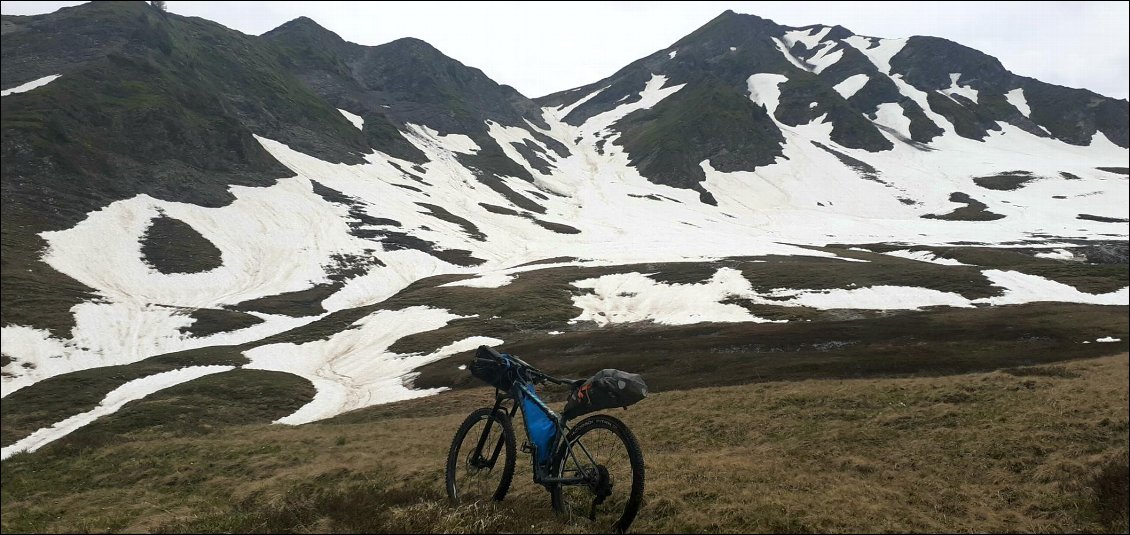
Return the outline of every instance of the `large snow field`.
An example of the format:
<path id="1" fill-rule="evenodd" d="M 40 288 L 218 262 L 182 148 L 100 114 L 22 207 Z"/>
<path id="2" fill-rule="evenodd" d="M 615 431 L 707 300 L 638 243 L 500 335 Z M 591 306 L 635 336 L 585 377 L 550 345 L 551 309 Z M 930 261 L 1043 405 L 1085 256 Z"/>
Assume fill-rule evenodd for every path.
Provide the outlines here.
<path id="1" fill-rule="evenodd" d="M 929 115 L 948 131 L 929 145 L 942 150 L 924 151 L 888 134 L 896 148 L 877 153 L 844 148 L 828 140 L 832 126 L 822 117 L 806 125 L 782 127 L 785 157 L 751 172 L 720 173 L 704 160 L 705 187 L 719 201 L 717 207 L 701 203 L 697 192 L 650 183 L 631 166 L 611 126 L 632 111 L 649 108 L 683 88 L 654 74 L 632 101 L 572 127 L 559 119 L 599 90 L 566 107 L 543 109 L 549 128 L 539 131 L 565 144 L 572 155 L 553 159 L 548 176 L 532 168 L 510 143 L 531 143 L 551 151 L 533 136 L 538 127 L 485 124 L 506 155 L 530 170 L 534 182 L 502 176 L 504 185 L 546 208 L 543 214 L 528 213 L 479 181 L 455 156 L 481 150 L 469 137 L 410 124 L 404 135 L 429 158 L 422 167 L 373 151 L 360 166 L 328 163 L 262 137 L 260 144 L 297 175 L 263 188 L 232 187 L 236 200 L 220 209 L 163 201 L 142 195 L 106 206 L 70 229 L 43 234 L 49 246 L 43 259 L 57 270 L 97 290 L 99 299 L 75 306 L 76 327 L 65 340 L 19 324 L 3 326 L 3 352 L 32 370 L 9 365 L 13 375 L 3 377 L 3 396 L 53 375 L 94 367 L 129 363 L 167 352 L 211 345 L 251 342 L 319 319 L 260 315 L 264 324 L 198 339 L 179 332 L 192 321 L 185 311 L 199 307 L 218 308 L 247 300 L 301 290 L 329 281 L 329 268 L 335 255 L 371 257 L 381 261 L 320 303 L 329 312 L 380 303 L 417 280 L 442 273 L 475 275 L 450 285 L 487 288 L 505 285 L 531 261 L 560 257 L 586 259 L 560 265 L 594 265 L 705 260 L 736 256 L 779 255 L 836 256 L 798 245 L 893 242 L 933 245 L 961 242 L 1008 244 L 1049 235 L 1065 239 L 1107 239 L 1130 234 L 1129 225 L 1077 220 L 1078 213 L 1127 218 L 1128 180 L 1094 168 L 1128 163 L 1130 154 L 1097 133 L 1089 146 L 1071 146 L 1005 125 L 982 142 L 961 138 L 937 114 Z M 247 351 L 253 368 L 284 371 L 305 377 L 317 387 L 316 399 L 280 423 L 305 423 L 364 406 L 433 392 L 412 390 L 405 382 L 419 366 L 475 345 L 503 340 L 469 339 L 428 355 L 394 355 L 386 349 L 402 336 L 437 329 L 458 317 L 444 310 L 417 307 L 377 312 L 328 339 L 300 344 L 276 344 Z M 600 324 L 639 321 L 676 325 L 704 321 L 760 321 L 740 306 L 720 302 L 733 296 L 780 305 L 825 308 L 907 308 L 979 305 L 956 294 L 918 288 L 883 286 L 829 290 L 786 288 L 769 297 L 756 294 L 741 276 L 721 269 L 709 282 L 691 285 L 660 284 L 639 273 L 604 276 L 574 283 L 595 292 L 575 300 L 585 312 L 576 319 Z M 222 266 L 202 273 L 162 274 L 142 261 L 141 238 L 158 213 L 186 222 L 221 251 Z M 1096 296 L 1031 275 L 990 270 L 984 273 L 1008 291 L 986 305 L 1051 300 L 1127 305 L 1127 289 Z M 436 248 L 465 250 L 484 263 L 473 267 L 455 265 L 419 250 L 384 250 L 379 242 L 352 235 L 350 209 L 400 223 L 400 227 L 372 226 L 361 230 L 396 230 L 434 243 Z M 962 205 L 948 200 L 952 192 L 964 192 L 1006 218 L 987 223 L 923 219 L 922 215 L 947 213 Z M 1014 191 L 986 190 L 971 179 L 1013 170 L 1025 170 L 1041 177 Z M 754 74 L 747 79 L 751 100 L 775 110 L 782 75 Z M 904 41 L 849 40 L 885 72 Z M 579 229 L 577 234 L 556 234 L 528 218 L 486 211 L 485 203 Z M 814 141 L 875 167 L 877 181 L 865 179 Z M 461 225 L 435 217 L 421 203 L 436 205 L 475 225 L 482 240 Z M 825 44 L 809 60 L 809 68 L 824 68 L 840 57 Z M 315 194 L 315 182 L 355 200 L 348 207 Z M 880 119 L 899 126 L 901 110 L 881 107 Z M 786 36 L 787 44 L 800 40 L 819 44 L 821 33 Z M 895 77 L 901 92 L 917 101 L 926 97 Z M 1059 172 L 1069 172 L 1084 179 L 1065 181 Z M 955 74 L 953 92 L 965 91 Z M 423 183 L 402 171 L 413 168 Z M 915 260 L 939 261 L 906 253 Z"/>

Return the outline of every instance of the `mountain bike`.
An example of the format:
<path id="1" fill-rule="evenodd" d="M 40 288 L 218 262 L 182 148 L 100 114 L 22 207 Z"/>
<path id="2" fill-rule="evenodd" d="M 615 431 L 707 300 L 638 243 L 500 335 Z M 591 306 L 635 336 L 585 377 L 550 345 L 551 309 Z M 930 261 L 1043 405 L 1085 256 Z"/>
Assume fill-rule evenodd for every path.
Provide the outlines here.
<path id="1" fill-rule="evenodd" d="M 516 441 L 512 421 L 518 410 L 522 411 L 526 438 L 521 450 L 531 455 L 534 482 L 543 486 L 549 491 L 553 508 L 567 519 L 586 519 L 619 533 L 627 532 L 640 507 L 644 490 L 644 461 L 637 439 L 628 427 L 619 419 L 603 414 L 590 415 L 574 425 L 567 423 L 571 417 L 613 406 L 626 406 L 646 396 L 646 388 L 639 376 L 606 369 L 589 380 L 567 379 L 550 376 L 515 356 L 498 352 L 487 346 L 480 346 L 470 367 L 472 374 L 496 387 L 494 406 L 476 409 L 465 419 L 453 438 L 446 465 L 446 489 L 452 505 L 485 499 L 502 500 L 508 492 L 515 469 Z M 537 394 L 535 386 L 546 383 L 571 386 L 569 400 L 561 415 L 551 410 Z M 601 399 L 601 393 L 611 391 L 595 379 L 614 372 L 613 397 Z M 632 378 L 639 383 L 633 389 Z"/>

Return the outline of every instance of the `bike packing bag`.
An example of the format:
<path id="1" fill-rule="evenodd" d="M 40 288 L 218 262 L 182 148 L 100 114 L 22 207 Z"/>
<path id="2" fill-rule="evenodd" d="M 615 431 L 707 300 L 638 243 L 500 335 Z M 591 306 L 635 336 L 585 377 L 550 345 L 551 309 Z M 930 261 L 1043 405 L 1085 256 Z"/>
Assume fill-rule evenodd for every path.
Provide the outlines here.
<path id="1" fill-rule="evenodd" d="M 647 386 L 643 379 L 640 375 L 613 369 L 604 369 L 597 373 L 571 392 L 563 412 L 563 417 L 568 420 L 587 413 L 606 409 L 629 406 L 645 398 L 647 394 Z"/>
<path id="2" fill-rule="evenodd" d="M 536 460 L 539 465 L 543 465 L 549 462 L 557 432 L 557 428 L 552 416 L 535 401 L 536 393 L 532 385 L 526 385 L 522 401 L 524 419 L 530 441 L 536 446 Z"/>
<path id="3" fill-rule="evenodd" d="M 505 392 L 509 392 L 513 382 L 513 377 L 508 366 L 492 356 L 496 354 L 487 346 L 479 346 L 474 358 L 468 367 L 473 376 Z"/>

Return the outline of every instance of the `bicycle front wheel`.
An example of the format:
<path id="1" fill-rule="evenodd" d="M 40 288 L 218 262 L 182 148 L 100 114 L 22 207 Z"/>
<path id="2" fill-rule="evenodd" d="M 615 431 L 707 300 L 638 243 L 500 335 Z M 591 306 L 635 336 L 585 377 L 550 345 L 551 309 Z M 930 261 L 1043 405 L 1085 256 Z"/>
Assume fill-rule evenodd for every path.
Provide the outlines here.
<path id="1" fill-rule="evenodd" d="M 464 421 L 454 436 L 446 465 L 446 488 L 450 503 L 454 505 L 489 499 L 502 500 L 508 491 L 514 473 L 516 450 L 514 434 L 509 416 L 501 410 L 494 411 L 490 408 L 481 408 L 470 414 Z"/>
<path id="2" fill-rule="evenodd" d="M 594 523 L 594 527 L 609 529 L 617 533 L 627 532 L 641 505 L 644 487 L 644 461 L 638 442 L 628 427 L 618 419 L 605 415 L 595 415 L 583 420 L 572 429 L 558 458 L 558 475 L 564 478 L 582 477 L 585 482 L 578 484 L 560 484 L 550 487 L 554 510 L 570 519 Z"/>

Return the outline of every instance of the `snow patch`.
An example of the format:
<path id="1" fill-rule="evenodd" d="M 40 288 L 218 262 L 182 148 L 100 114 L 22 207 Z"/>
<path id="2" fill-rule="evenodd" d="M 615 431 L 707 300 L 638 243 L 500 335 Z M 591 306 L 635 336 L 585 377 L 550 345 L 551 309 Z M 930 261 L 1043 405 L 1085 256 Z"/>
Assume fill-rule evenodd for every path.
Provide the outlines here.
<path id="1" fill-rule="evenodd" d="M 804 30 L 795 30 L 784 33 L 784 42 L 791 48 L 795 43 L 800 42 L 804 44 L 806 48 L 811 49 L 817 44 L 831 31 L 830 27 L 825 26 Z"/>
<path id="2" fill-rule="evenodd" d="M 415 376 L 414 370 L 424 365 L 483 344 L 496 345 L 504 342 L 495 338 L 475 337 L 464 339 L 427 354 L 401 355 L 387 351 L 391 345 L 404 336 L 439 329 L 456 319 L 466 318 L 441 309 L 416 306 L 398 310 L 379 310 L 357 321 L 348 328 L 327 339 L 298 344 L 282 343 L 257 347 L 243 353 L 252 361 L 244 368 L 280 371 L 294 374 L 307 379 L 316 387 L 314 399 L 294 413 L 279 419 L 276 423 L 296 425 L 328 418 L 347 411 L 378 404 L 420 397 L 437 393 L 445 389 L 413 389 L 406 384 Z"/>
<path id="3" fill-rule="evenodd" d="M 359 130 L 363 130 L 364 121 L 362 117 L 342 109 L 337 110 Z"/>
<path id="4" fill-rule="evenodd" d="M 912 139 L 910 129 L 911 120 L 905 116 L 903 108 L 898 103 L 882 103 L 877 106 L 876 116 L 874 120 L 875 123 L 893 130 L 905 139 Z"/>
<path id="5" fill-rule="evenodd" d="M 915 287 L 882 285 L 862 288 L 819 290 L 793 290 L 787 289 L 775 290 L 769 294 L 775 298 L 789 298 L 784 301 L 767 301 L 766 304 L 776 304 L 786 306 L 802 306 L 821 309 L 915 310 L 929 306 L 972 307 L 968 300 L 957 294 L 930 289 Z"/>
<path id="6" fill-rule="evenodd" d="M 594 91 L 578 100 L 572 104 L 560 107 L 556 110 L 557 116 L 562 118 L 566 116 L 574 109 L 595 97 L 610 86 L 610 85 Z"/>
<path id="7" fill-rule="evenodd" d="M 470 137 L 460 134 L 439 135 L 438 131 L 426 126 L 407 123 L 410 141 L 418 141 L 430 147 L 439 148 L 451 152 L 467 154 L 475 154 L 481 149 Z"/>
<path id="8" fill-rule="evenodd" d="M 673 50 L 668 55 L 670 60 L 675 58 L 677 54 L 677 50 Z"/>
<path id="9" fill-rule="evenodd" d="M 1120 338 L 1116 338 L 1109 336 L 1101 338 L 1095 340 L 1095 342 L 1102 343 L 1110 343 L 1122 341 L 1121 340 Z"/>
<path id="10" fill-rule="evenodd" d="M 0 384 L 0 397 L 6 397 L 16 391 L 49 377 L 86 369 L 133 363 L 149 357 L 172 352 L 218 345 L 236 345 L 257 340 L 307 324 L 319 317 L 294 318 L 287 316 L 250 313 L 264 321 L 246 328 L 194 338 L 179 331 L 193 323 L 188 310 L 145 303 L 92 301 L 81 303 L 72 308 L 76 323 L 68 340 L 62 340 L 52 336 L 48 331 L 19 325 L 8 325 L 0 329 L 2 352 L 14 359 L 13 365 L 8 366 Z"/>
<path id="11" fill-rule="evenodd" d="M 812 71 L 817 74 L 839 61 L 843 55 L 843 50 L 835 50 L 840 43 L 835 42 L 827 42 L 811 57 L 806 62 L 812 66 Z"/>
<path id="12" fill-rule="evenodd" d="M 869 79 L 868 75 L 864 74 L 857 74 L 847 78 L 833 87 L 844 99 L 849 99 L 856 93 L 865 86 Z"/>
<path id="13" fill-rule="evenodd" d="M 772 37 L 773 42 L 778 50 L 791 64 L 800 69 L 806 71 L 811 71 L 811 68 L 799 61 L 789 50 L 789 46 L 776 37 Z"/>
<path id="14" fill-rule="evenodd" d="M 902 250 L 889 251 L 882 254 L 936 264 L 953 266 L 964 265 L 968 265 L 953 259 L 940 257 L 930 251 L 912 251 L 908 249 Z"/>
<path id="15" fill-rule="evenodd" d="M 665 325 L 685 325 L 706 322 L 765 322 L 770 321 L 754 316 L 740 305 L 719 303 L 726 296 L 751 293 L 751 285 L 737 269 L 721 268 L 706 282 L 695 284 L 666 284 L 658 282 L 640 273 L 613 274 L 573 282 L 574 287 L 590 289 L 595 293 L 572 297 L 574 305 L 582 309 L 582 313 L 569 322 L 591 321 L 603 327 L 610 324 L 648 321 Z"/>
<path id="16" fill-rule="evenodd" d="M 0 97 L 8 96 L 13 94 L 26 92 L 44 86 L 60 77 L 60 73 L 55 75 L 51 75 L 31 81 L 25 83 L 9 89 L 0 91 Z"/>
<path id="17" fill-rule="evenodd" d="M 140 399 L 170 387 L 205 376 L 232 370 L 234 366 L 193 366 L 155 374 L 130 381 L 108 393 L 96 408 L 80 414 L 72 416 L 49 427 L 40 429 L 28 436 L 2 449 L 0 459 L 6 459 L 16 453 L 23 451 L 33 452 L 45 445 L 57 440 L 94 421 L 98 418 L 116 412 L 129 402 Z"/>
<path id="18" fill-rule="evenodd" d="M 747 86 L 750 93 L 750 98 L 755 104 L 764 105 L 770 117 L 773 117 L 779 102 L 781 92 L 778 85 L 789 80 L 786 76 L 768 73 L 758 73 L 750 76 L 747 80 Z"/>
<path id="19" fill-rule="evenodd" d="M 1036 253 L 1034 256 L 1038 258 L 1046 258 L 1060 260 L 1075 260 L 1075 254 L 1066 249 L 1057 249 L 1053 251 Z"/>
<path id="20" fill-rule="evenodd" d="M 996 286 L 1006 288 L 1002 296 L 977 299 L 974 303 L 985 303 L 995 305 L 1005 305 L 1044 301 L 1065 302 L 1104 305 L 1130 305 L 1130 286 L 1117 291 L 1101 294 L 1093 294 L 1082 292 L 1071 286 L 1044 278 L 1015 271 L 985 270 L 981 272 Z"/>
<path id="21" fill-rule="evenodd" d="M 940 92 L 947 95 L 947 96 L 960 95 L 969 99 L 976 103 L 978 100 L 978 91 L 970 86 L 958 86 L 958 80 L 961 76 L 961 73 L 950 73 L 951 85 L 949 88 L 941 89 Z"/>
<path id="22" fill-rule="evenodd" d="M 665 75 L 658 75 L 653 73 L 643 89 L 639 94 L 640 100 L 632 103 L 624 104 L 615 108 L 592 117 L 586 121 L 582 127 L 583 131 L 590 134 L 595 134 L 603 131 L 616 121 L 634 111 L 650 108 L 668 96 L 681 89 L 687 84 L 681 84 L 669 87 L 664 87 L 668 79 Z"/>
<path id="23" fill-rule="evenodd" d="M 1031 110 L 1025 96 L 1022 88 L 1017 88 L 1005 93 L 1006 100 L 1018 110 L 1024 116 L 1030 118 Z"/>
<path id="24" fill-rule="evenodd" d="M 497 288 L 507 285 L 514 280 L 515 277 L 505 273 L 498 272 L 482 274 L 476 277 L 456 281 L 440 285 L 440 287 L 461 287 L 484 288 Z"/>

